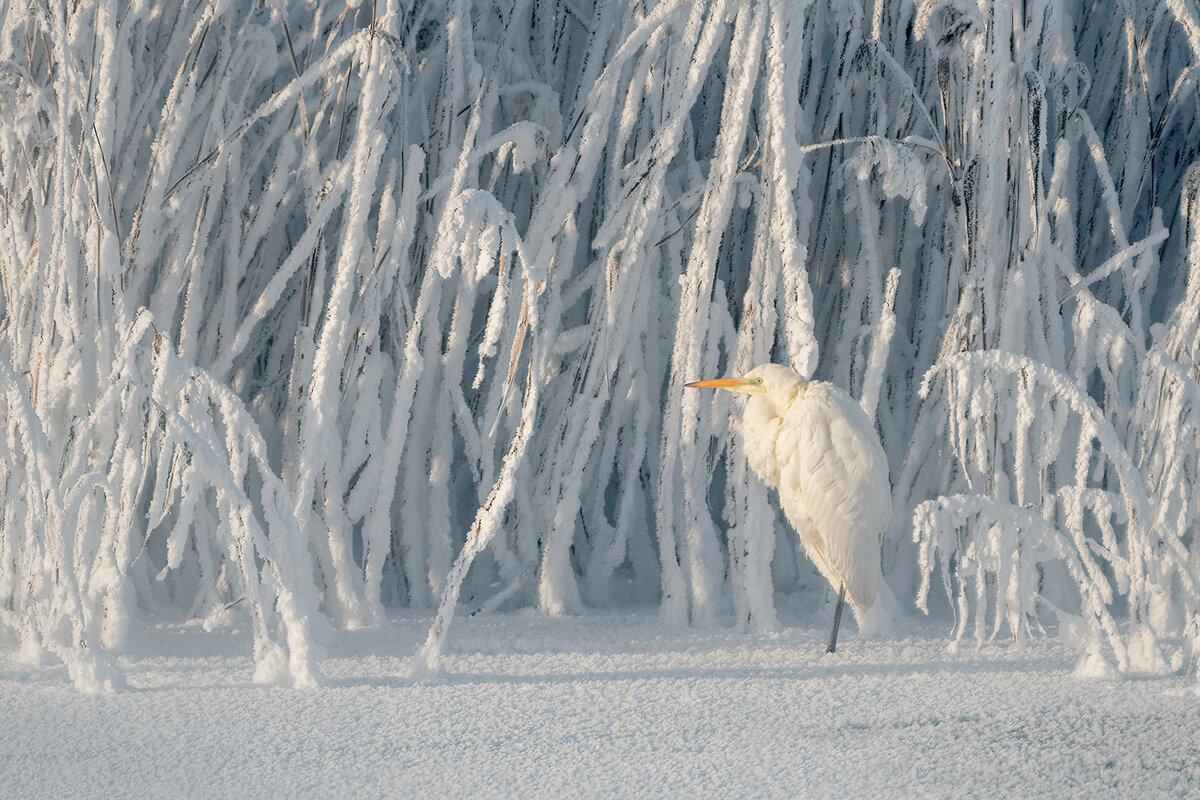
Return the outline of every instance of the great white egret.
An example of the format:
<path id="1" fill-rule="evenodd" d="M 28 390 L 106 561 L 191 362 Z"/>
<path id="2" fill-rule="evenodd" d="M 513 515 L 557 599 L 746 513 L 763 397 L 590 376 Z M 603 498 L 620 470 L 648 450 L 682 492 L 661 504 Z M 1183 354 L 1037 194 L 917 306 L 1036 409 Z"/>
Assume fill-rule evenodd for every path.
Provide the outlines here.
<path id="1" fill-rule="evenodd" d="M 874 632 L 886 625 L 890 610 L 878 607 L 868 623 L 867 613 L 885 591 L 890 606 L 890 592 L 883 581 L 880 562 L 882 536 L 891 512 L 891 495 L 886 458 L 873 424 L 857 400 L 831 383 L 807 380 L 790 367 L 767 363 L 756 367 L 742 377 L 703 380 L 687 384 L 690 388 L 719 388 L 750 396 L 743 414 L 744 453 L 752 470 L 768 486 L 777 489 L 784 512 L 800 538 L 805 551 L 821 573 L 840 592 L 827 652 L 835 652 L 839 623 L 847 595 L 864 632 Z"/>

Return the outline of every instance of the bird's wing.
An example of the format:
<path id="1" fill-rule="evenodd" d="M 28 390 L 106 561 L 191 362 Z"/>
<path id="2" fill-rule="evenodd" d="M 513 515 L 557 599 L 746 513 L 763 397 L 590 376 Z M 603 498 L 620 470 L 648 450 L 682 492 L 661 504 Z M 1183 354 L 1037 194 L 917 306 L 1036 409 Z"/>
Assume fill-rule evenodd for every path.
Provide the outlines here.
<path id="1" fill-rule="evenodd" d="M 780 470 L 779 485 L 781 504 L 814 561 L 831 582 L 843 581 L 855 604 L 865 609 L 873 603 L 880 578 L 880 546 L 882 534 L 890 515 L 891 502 L 886 460 L 872 422 L 854 399 L 830 384 L 814 382 L 796 396 L 783 419 L 776 442 Z"/>

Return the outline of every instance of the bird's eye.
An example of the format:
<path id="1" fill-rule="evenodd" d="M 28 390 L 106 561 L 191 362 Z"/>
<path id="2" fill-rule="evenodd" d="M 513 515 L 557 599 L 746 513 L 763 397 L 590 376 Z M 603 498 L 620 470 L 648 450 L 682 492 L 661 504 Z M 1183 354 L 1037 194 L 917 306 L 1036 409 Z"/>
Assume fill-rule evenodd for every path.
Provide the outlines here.
<path id="1" fill-rule="evenodd" d="M 755 382 L 759 385 L 763 385 L 763 378 L 761 377 L 757 377 Z"/>

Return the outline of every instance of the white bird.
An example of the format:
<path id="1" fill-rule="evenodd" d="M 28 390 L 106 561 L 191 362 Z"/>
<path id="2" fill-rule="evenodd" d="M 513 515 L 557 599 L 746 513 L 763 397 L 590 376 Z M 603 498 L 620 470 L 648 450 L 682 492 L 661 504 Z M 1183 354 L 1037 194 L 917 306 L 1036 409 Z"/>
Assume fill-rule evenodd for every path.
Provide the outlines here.
<path id="1" fill-rule="evenodd" d="M 863 633 L 877 633 L 887 625 L 892 597 L 881 572 L 881 542 L 891 511 L 891 495 L 886 458 L 874 425 L 859 403 L 841 389 L 827 382 L 806 380 L 792 368 L 775 364 L 762 364 L 742 377 L 703 380 L 687 384 L 691 388 L 720 388 L 751 396 L 744 409 L 742 430 L 746 457 L 751 469 L 767 486 L 777 489 L 784 512 L 801 539 L 804 550 L 830 584 L 840 592 L 827 652 L 834 652 L 843 605 L 848 595 Z"/>

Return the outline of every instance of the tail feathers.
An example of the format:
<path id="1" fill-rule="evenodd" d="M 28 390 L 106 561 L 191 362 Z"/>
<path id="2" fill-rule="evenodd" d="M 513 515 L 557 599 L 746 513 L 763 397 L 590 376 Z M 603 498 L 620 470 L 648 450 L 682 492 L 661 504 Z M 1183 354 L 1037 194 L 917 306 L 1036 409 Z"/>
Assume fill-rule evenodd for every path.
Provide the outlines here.
<path id="1" fill-rule="evenodd" d="M 873 603 L 867 609 L 861 609 L 856 605 L 852 606 L 860 634 L 864 638 L 888 638 L 894 634 L 895 622 L 899 616 L 899 608 L 897 600 L 885 580 L 881 580 Z"/>

